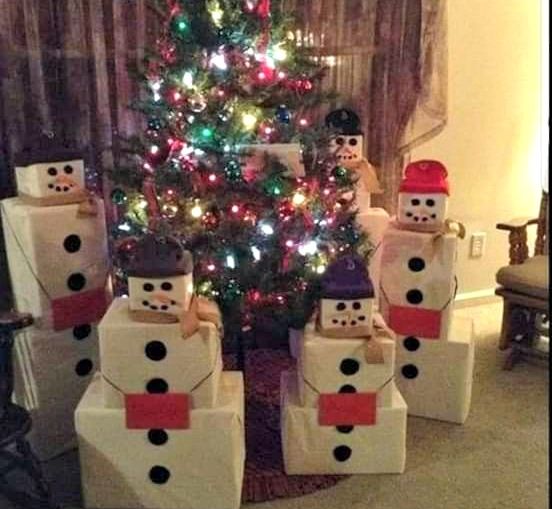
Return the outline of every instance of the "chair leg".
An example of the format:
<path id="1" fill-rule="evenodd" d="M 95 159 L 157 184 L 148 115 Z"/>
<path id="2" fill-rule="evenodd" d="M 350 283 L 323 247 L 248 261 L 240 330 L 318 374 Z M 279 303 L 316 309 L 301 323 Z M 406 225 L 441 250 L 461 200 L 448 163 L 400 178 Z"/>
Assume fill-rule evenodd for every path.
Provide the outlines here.
<path id="1" fill-rule="evenodd" d="M 513 332 L 512 321 L 512 314 L 514 306 L 508 300 L 504 299 L 503 302 L 503 313 L 501 331 L 500 335 L 498 348 L 502 351 L 507 350 L 510 346 Z"/>

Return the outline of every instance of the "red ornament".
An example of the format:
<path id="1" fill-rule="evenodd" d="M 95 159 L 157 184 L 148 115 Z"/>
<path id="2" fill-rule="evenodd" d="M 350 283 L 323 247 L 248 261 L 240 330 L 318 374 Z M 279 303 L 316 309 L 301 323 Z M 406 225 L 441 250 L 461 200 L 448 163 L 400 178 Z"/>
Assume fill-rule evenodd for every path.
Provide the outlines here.
<path id="1" fill-rule="evenodd" d="M 296 210 L 293 204 L 290 200 L 285 200 L 280 203 L 278 209 L 278 213 L 281 220 L 285 222 L 290 220 L 294 215 Z"/>
<path id="2" fill-rule="evenodd" d="M 252 13 L 256 13 L 260 18 L 265 19 L 270 16 L 271 4 L 271 0 L 245 0 L 245 8 L 247 12 Z"/>

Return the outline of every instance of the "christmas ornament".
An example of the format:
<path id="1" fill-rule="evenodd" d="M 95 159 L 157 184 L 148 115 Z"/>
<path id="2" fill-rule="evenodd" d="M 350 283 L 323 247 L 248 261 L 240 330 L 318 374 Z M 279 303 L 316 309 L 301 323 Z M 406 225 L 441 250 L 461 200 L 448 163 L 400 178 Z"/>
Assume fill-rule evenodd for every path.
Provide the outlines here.
<path id="1" fill-rule="evenodd" d="M 194 94 L 187 99 L 189 109 L 195 113 L 201 113 L 206 109 L 207 105 L 205 98 L 202 94 Z"/>
<path id="2" fill-rule="evenodd" d="M 115 188 L 111 193 L 110 197 L 111 197 L 112 202 L 117 205 L 123 205 L 127 200 L 128 199 L 126 194 L 123 190 L 119 188 Z"/>
<path id="3" fill-rule="evenodd" d="M 281 105 L 277 107 L 275 115 L 278 121 L 282 123 L 289 124 L 291 120 L 291 115 L 290 111 L 287 106 L 283 105 Z"/>
<path id="4" fill-rule="evenodd" d="M 234 183 L 239 182 L 242 178 L 242 171 L 240 163 L 237 161 L 233 160 L 229 161 L 225 167 L 225 176 L 228 181 Z"/>

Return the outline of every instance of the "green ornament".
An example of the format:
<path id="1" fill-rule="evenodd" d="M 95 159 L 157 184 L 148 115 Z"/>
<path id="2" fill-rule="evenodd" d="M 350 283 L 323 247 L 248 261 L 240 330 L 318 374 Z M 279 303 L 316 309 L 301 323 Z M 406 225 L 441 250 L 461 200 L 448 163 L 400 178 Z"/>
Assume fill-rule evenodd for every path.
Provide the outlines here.
<path id="1" fill-rule="evenodd" d="M 182 15 L 181 15 L 174 17 L 172 24 L 173 30 L 176 34 L 180 35 L 184 35 L 188 33 L 189 31 L 189 23 L 186 17 Z"/>
<path id="2" fill-rule="evenodd" d="M 127 196 L 125 192 L 121 189 L 117 188 L 112 191 L 111 195 L 111 199 L 114 204 L 119 205 L 123 205 L 127 200 Z"/>
<path id="3" fill-rule="evenodd" d="M 242 177 L 242 171 L 240 163 L 238 161 L 232 160 L 226 165 L 225 169 L 225 173 L 226 179 L 230 182 L 237 182 L 241 181 Z"/>
<path id="4" fill-rule="evenodd" d="M 226 286 L 223 292 L 223 298 L 227 301 L 233 301 L 241 296 L 242 292 L 239 286 L 235 280 L 230 280 Z"/>
<path id="5" fill-rule="evenodd" d="M 273 197 L 279 197 L 283 195 L 284 189 L 284 185 L 283 180 L 279 177 L 273 177 L 268 179 L 264 185 L 264 189 L 267 194 Z"/>
<path id="6" fill-rule="evenodd" d="M 206 127 L 201 130 L 201 137 L 205 140 L 211 139 L 213 136 L 213 131 L 211 128 L 207 127 Z"/>

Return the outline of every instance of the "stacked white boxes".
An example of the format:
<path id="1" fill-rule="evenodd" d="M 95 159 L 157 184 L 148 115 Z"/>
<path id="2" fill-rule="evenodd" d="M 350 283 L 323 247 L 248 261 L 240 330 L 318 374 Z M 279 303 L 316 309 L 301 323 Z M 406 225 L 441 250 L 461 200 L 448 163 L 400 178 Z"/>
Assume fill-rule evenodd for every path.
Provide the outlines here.
<path id="1" fill-rule="evenodd" d="M 4 200 L 0 205 L 9 269 L 15 305 L 18 311 L 32 313 L 36 324 L 18 334 L 14 347 L 15 401 L 29 410 L 34 421 L 29 440 L 39 458 L 45 460 L 76 446 L 72 415 L 97 366 L 97 323 L 106 311 L 110 299 L 108 251 L 103 203 L 99 199 L 89 198 L 84 190 L 84 165 L 78 155 L 65 152 L 48 157 L 26 157 L 16 169 L 19 197 Z"/>

